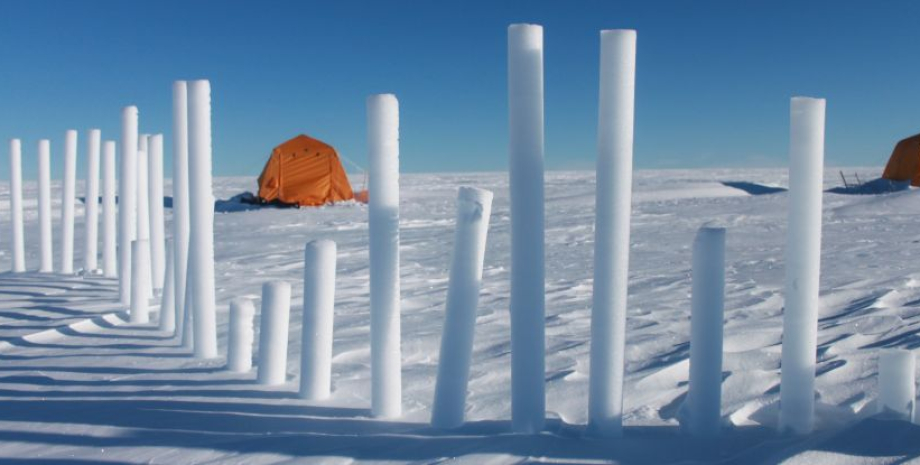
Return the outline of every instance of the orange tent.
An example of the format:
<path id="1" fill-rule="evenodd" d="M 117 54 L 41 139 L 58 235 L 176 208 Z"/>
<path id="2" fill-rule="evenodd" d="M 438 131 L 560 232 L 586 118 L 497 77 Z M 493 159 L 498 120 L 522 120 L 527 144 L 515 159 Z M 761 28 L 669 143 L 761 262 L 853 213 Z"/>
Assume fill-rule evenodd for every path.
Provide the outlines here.
<path id="1" fill-rule="evenodd" d="M 882 177 L 894 181 L 911 181 L 911 185 L 916 186 L 920 186 L 920 134 L 902 140 L 897 143 L 891 155 Z"/>
<path id="2" fill-rule="evenodd" d="M 301 206 L 318 206 L 334 202 L 354 199 L 354 194 L 336 150 L 331 146 L 323 142 L 304 135 L 300 135 L 274 148 L 268 161 L 258 179 L 259 188 L 258 195 L 262 202 L 277 202 Z"/>

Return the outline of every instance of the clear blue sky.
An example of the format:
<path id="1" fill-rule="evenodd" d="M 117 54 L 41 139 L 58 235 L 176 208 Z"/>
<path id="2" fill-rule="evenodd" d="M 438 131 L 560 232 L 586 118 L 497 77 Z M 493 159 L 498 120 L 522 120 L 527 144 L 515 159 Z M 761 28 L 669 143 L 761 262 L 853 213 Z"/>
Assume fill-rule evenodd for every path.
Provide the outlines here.
<path id="1" fill-rule="evenodd" d="M 505 170 L 507 157 L 506 27 L 515 22 L 535 22 L 545 27 L 546 164 L 551 169 L 592 168 L 595 154 L 599 31 L 606 28 L 638 29 L 635 165 L 640 168 L 685 167 L 785 166 L 788 138 L 788 106 L 791 95 L 827 97 L 827 165 L 883 165 L 896 139 L 920 132 L 920 25 L 920 1 L 823 1 L 642 1 L 391 1 L 230 1 L 2 0 L 0 10 L 0 176 L 7 177 L 7 138 L 24 138 L 26 176 L 34 176 L 36 139 L 51 138 L 53 158 L 60 161 L 64 130 L 81 129 L 80 151 L 84 150 L 86 128 L 100 127 L 105 139 L 118 139 L 120 108 L 133 103 L 140 108 L 142 132 L 163 132 L 170 138 L 171 84 L 176 79 L 207 78 L 212 82 L 215 174 L 257 176 L 271 148 L 297 133 L 306 133 L 335 145 L 344 156 L 365 165 L 365 98 L 369 93 L 394 92 L 401 102 L 401 167 L 405 172 Z"/>

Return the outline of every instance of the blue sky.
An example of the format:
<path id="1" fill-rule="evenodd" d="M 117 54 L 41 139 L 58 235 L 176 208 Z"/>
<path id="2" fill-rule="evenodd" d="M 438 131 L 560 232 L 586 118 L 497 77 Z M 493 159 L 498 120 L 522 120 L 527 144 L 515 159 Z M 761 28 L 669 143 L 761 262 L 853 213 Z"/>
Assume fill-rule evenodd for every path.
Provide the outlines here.
<path id="1" fill-rule="evenodd" d="M 2 0 L 0 14 L 0 160 L 6 160 L 7 138 L 23 138 L 26 176 L 34 177 L 36 140 L 50 137 L 54 159 L 60 160 L 65 129 L 81 130 L 80 151 L 85 149 L 85 129 L 100 127 L 105 139 L 118 139 L 120 108 L 133 103 L 140 108 L 142 132 L 170 132 L 171 83 L 176 79 L 207 78 L 212 82 L 215 174 L 257 176 L 272 147 L 301 132 L 330 142 L 346 157 L 365 166 L 365 97 L 371 93 L 394 92 L 401 106 L 401 168 L 405 172 L 505 170 L 507 159 L 506 27 L 515 22 L 535 22 L 545 27 L 546 165 L 550 169 L 594 168 L 597 102 L 599 30 L 609 28 L 638 29 L 635 163 L 638 168 L 785 166 L 788 140 L 788 104 L 793 94 L 828 98 L 826 158 L 828 166 L 883 165 L 896 139 L 920 132 L 920 65 L 918 61 L 920 2 L 666 1 L 392 1 L 230 1 Z M 9 163 L 1 162 L 0 173 L 5 179 Z"/>

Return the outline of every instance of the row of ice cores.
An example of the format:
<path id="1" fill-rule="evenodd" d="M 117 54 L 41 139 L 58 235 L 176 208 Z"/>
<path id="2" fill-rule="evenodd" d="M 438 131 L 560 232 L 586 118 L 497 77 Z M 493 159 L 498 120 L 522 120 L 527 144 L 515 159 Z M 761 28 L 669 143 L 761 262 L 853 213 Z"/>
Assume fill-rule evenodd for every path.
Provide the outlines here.
<path id="1" fill-rule="evenodd" d="M 98 185 L 100 149 L 102 154 L 103 274 L 119 278 L 119 300 L 130 309 L 131 323 L 148 323 L 152 300 L 160 289 L 159 328 L 177 335 L 200 358 L 218 357 L 215 314 L 210 86 L 208 81 L 178 81 L 173 87 L 173 237 L 166 246 L 163 207 L 163 135 L 139 135 L 137 107 L 123 109 L 116 231 L 115 141 L 102 142 L 99 130 L 90 130 L 87 152 L 85 272 L 97 272 Z M 636 33 L 633 29 L 601 31 L 593 302 L 591 328 L 588 432 L 602 436 L 619 436 L 622 430 L 632 176 Z M 530 434 L 542 430 L 545 419 L 545 376 L 543 30 L 539 25 L 515 24 L 508 29 L 509 157 L 511 212 L 511 382 L 512 430 Z M 817 343 L 825 100 L 795 96 L 791 101 L 789 214 L 780 397 L 780 429 L 802 434 L 814 430 L 814 385 Z M 401 416 L 400 286 L 399 276 L 399 111 L 396 96 L 381 93 L 367 99 L 367 134 L 369 150 L 369 205 L 371 408 L 374 417 Z M 448 428 L 463 424 L 492 193 L 475 187 L 460 187 L 444 324 L 431 421 L 434 426 Z M 712 436 L 720 432 L 724 295 L 725 228 L 704 224 L 693 245 L 689 383 L 687 396 L 679 416 L 683 428 L 693 435 Z M 303 322 L 300 395 L 315 401 L 329 396 L 331 388 L 336 243 L 322 240 L 305 245 Z M 265 282 L 262 292 L 257 380 L 263 384 L 285 384 L 291 295 L 289 282 Z M 882 352 L 879 364 L 879 409 L 902 418 L 912 418 L 915 393 L 913 353 L 901 349 Z M 247 298 L 231 299 L 227 368 L 240 373 L 252 370 L 255 304 Z M 66 132 L 60 272 L 73 273 L 73 217 L 77 132 Z M 49 142 L 38 142 L 41 271 L 52 272 Z M 24 272 L 20 140 L 10 143 L 13 271 Z"/>
<path id="2" fill-rule="evenodd" d="M 148 323 L 152 299 L 162 290 L 159 328 L 182 335 L 197 357 L 217 357 L 216 322 L 214 312 L 213 231 L 214 202 L 211 181 L 210 83 L 202 81 L 179 81 L 174 84 L 173 171 L 173 208 L 172 239 L 167 247 L 164 216 L 163 173 L 164 138 L 162 134 L 151 135 L 139 134 L 138 109 L 132 105 L 123 109 L 118 185 L 116 194 L 116 141 L 101 141 L 101 130 L 93 129 L 88 132 L 83 274 L 102 273 L 105 277 L 119 278 L 119 301 L 129 308 L 131 323 Z M 60 266 L 58 272 L 74 274 L 74 209 L 78 132 L 70 129 L 65 134 Z M 54 272 L 50 189 L 50 141 L 41 139 L 38 143 L 38 194 L 40 234 L 40 272 Z M 13 272 L 25 272 L 22 194 L 22 144 L 18 138 L 10 141 L 10 154 Z M 98 234 L 100 155 L 102 163 L 102 267 L 98 263 Z"/>

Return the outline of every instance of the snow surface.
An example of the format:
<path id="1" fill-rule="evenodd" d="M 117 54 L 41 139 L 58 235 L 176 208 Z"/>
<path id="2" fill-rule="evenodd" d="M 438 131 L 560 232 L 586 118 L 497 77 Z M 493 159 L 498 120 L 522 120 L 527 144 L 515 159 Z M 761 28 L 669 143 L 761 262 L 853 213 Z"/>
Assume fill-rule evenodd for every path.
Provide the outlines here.
<path id="1" fill-rule="evenodd" d="M 633 210 L 623 439 L 586 438 L 594 193 L 593 172 L 548 172 L 546 178 L 546 358 L 547 429 L 539 435 L 510 435 L 509 232 L 507 173 L 401 176 L 401 211 L 403 418 L 378 421 L 370 417 L 367 213 L 364 205 L 348 204 L 316 209 L 265 209 L 215 215 L 217 316 L 221 354 L 225 353 L 230 300 L 241 296 L 258 300 L 263 282 L 282 279 L 293 284 L 287 384 L 269 387 L 255 384 L 255 370 L 245 375 L 223 370 L 224 360 L 199 361 L 155 328 L 127 326 L 114 278 L 30 274 L 0 274 L 0 459 L 16 459 L 16 463 L 271 463 L 436 462 L 456 456 L 459 463 L 780 463 L 891 463 L 920 456 L 920 425 L 868 418 L 877 411 L 876 358 L 881 348 L 920 348 L 920 273 L 918 269 L 920 190 L 873 196 L 825 194 L 817 390 L 817 432 L 804 438 L 776 434 L 787 192 L 753 195 L 722 182 L 742 182 L 755 193 L 786 186 L 786 170 L 735 170 L 636 171 Z M 456 187 L 471 185 L 495 191 L 477 322 L 465 427 L 444 432 L 429 427 L 456 209 Z M 719 440 L 700 441 L 680 433 L 676 416 L 687 390 L 691 249 L 696 229 L 708 222 L 726 227 L 726 287 L 722 414 L 725 427 Z M 331 398 L 321 402 L 306 402 L 297 397 L 304 243 L 317 239 L 336 240 L 338 256 Z M 39 262 L 36 184 L 24 183 L 27 267 L 36 270 Z M 215 195 L 225 199 L 255 186 L 254 179 L 214 179 Z M 8 186 L 0 184 L 0 225 L 9 221 Z M 0 237 L 0 266 L 9 270 L 11 259 L 7 237 Z M 59 232 L 61 185 L 55 182 L 55 229 Z M 76 244 L 81 248 L 83 207 L 77 204 Z M 836 186 L 836 170 L 828 170 L 825 187 Z M 871 179 L 879 169 L 862 169 L 859 176 Z"/>

